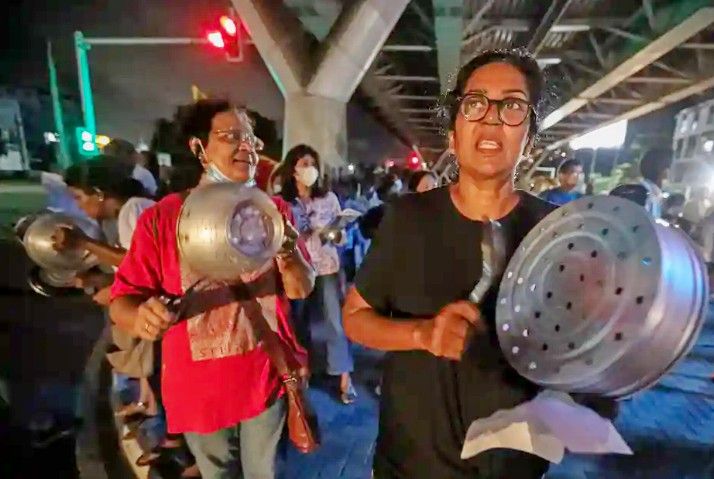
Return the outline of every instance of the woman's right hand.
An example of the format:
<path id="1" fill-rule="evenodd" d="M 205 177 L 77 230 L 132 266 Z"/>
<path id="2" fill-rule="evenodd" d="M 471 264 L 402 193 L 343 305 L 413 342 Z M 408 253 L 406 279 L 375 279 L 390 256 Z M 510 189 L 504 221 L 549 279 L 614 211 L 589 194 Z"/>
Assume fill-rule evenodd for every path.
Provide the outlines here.
<path id="1" fill-rule="evenodd" d="M 140 338 L 154 341 L 161 338 L 164 333 L 171 327 L 174 322 L 174 316 L 160 298 L 156 297 L 152 297 L 139 305 L 137 310 L 136 317 L 134 324 L 134 335 Z"/>
<path id="2" fill-rule="evenodd" d="M 436 356 L 443 357 L 453 360 L 460 360 L 470 337 L 475 332 L 483 330 L 483 324 L 480 313 L 476 305 L 467 301 L 460 301 L 446 305 L 433 319 L 420 322 L 415 329 L 415 339 L 420 348 L 427 351 Z"/>
<path id="3" fill-rule="evenodd" d="M 52 241 L 52 245 L 55 250 L 60 252 L 63 251 L 81 248 L 87 236 L 78 228 L 68 225 L 61 225 L 56 228 L 51 237 Z"/>

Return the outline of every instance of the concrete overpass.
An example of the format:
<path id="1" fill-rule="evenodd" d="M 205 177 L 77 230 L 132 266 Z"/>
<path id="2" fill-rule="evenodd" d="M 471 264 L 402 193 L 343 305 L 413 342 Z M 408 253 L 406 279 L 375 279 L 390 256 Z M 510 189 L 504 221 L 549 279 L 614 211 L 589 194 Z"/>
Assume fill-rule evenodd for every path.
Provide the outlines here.
<path id="1" fill-rule="evenodd" d="M 546 153 L 589 131 L 620 120 L 635 118 L 714 87 L 714 7 L 710 0 L 552 0 L 548 1 L 500 0 L 232 0 L 286 100 L 285 148 L 306 140 L 325 151 L 329 162 L 338 165 L 345 157 L 344 104 L 354 93 L 406 144 L 417 146 L 423 154 L 440 154 L 445 148 L 445 135 L 433 112 L 441 94 L 451 88 L 458 67 L 483 49 L 524 46 L 533 51 L 552 82 L 555 94 L 545 115 L 540 147 Z"/>

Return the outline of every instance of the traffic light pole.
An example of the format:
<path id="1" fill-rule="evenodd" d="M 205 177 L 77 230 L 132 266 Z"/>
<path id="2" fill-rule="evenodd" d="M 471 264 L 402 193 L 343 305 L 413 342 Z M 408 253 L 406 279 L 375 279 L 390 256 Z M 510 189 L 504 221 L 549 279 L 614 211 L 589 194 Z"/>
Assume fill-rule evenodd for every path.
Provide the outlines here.
<path id="1" fill-rule="evenodd" d="M 79 85 L 84 124 L 84 128 L 91 133 L 92 138 L 96 138 L 96 122 L 90 75 L 89 64 L 87 52 L 94 45 L 132 46 L 143 45 L 204 45 L 209 42 L 203 38 L 163 37 L 117 37 L 113 38 L 105 37 L 85 37 L 81 31 L 75 31 L 74 36 L 74 41 L 78 73 Z"/>
<path id="2" fill-rule="evenodd" d="M 63 113 L 57 78 L 56 69 L 52 52 L 51 42 L 47 41 L 47 57 L 51 95 L 53 106 L 53 114 L 55 127 L 58 137 L 58 144 L 57 148 L 60 166 L 64 169 L 68 167 L 71 163 L 69 150 L 68 137 L 66 137 Z"/>
<path id="3" fill-rule="evenodd" d="M 87 52 L 90 47 L 83 35 L 79 30 L 74 33 L 74 40 L 79 82 L 80 94 L 84 122 L 84 126 L 95 138 L 96 134 L 96 123 L 91 85 Z"/>

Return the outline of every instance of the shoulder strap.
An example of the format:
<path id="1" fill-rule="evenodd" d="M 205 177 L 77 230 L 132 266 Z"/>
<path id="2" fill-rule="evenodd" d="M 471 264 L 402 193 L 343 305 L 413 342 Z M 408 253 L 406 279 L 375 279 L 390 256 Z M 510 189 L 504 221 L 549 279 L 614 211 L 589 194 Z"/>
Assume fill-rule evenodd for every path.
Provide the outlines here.
<path id="1" fill-rule="evenodd" d="M 237 301 L 239 299 L 249 321 L 263 342 L 264 350 L 269 357 L 271 362 L 283 380 L 288 378 L 294 374 L 289 364 L 297 362 L 293 358 L 289 358 L 282 339 L 272 330 L 262 313 L 261 307 L 255 299 L 243 300 L 243 298 L 250 297 L 249 287 L 244 283 L 239 283 L 230 287 Z"/>

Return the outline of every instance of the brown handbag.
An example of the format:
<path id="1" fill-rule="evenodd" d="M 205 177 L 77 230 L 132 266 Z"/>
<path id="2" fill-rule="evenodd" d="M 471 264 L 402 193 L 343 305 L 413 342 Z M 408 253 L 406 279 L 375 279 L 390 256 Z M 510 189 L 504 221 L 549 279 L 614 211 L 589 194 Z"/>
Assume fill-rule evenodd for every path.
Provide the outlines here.
<path id="1" fill-rule="evenodd" d="M 262 340 L 264 349 L 278 373 L 285 388 L 286 398 L 288 408 L 287 423 L 289 439 L 298 450 L 303 453 L 311 453 L 319 447 L 319 433 L 316 416 L 310 407 L 300 383 L 299 378 L 289 365 L 298 363 L 293 357 L 288 360 L 288 355 L 292 355 L 292 351 L 284 345 L 283 341 L 270 327 L 263 315 L 257 302 L 253 301 L 241 301 L 247 317 Z M 238 297 L 245 297 L 246 284 L 231 285 L 231 288 Z"/>

